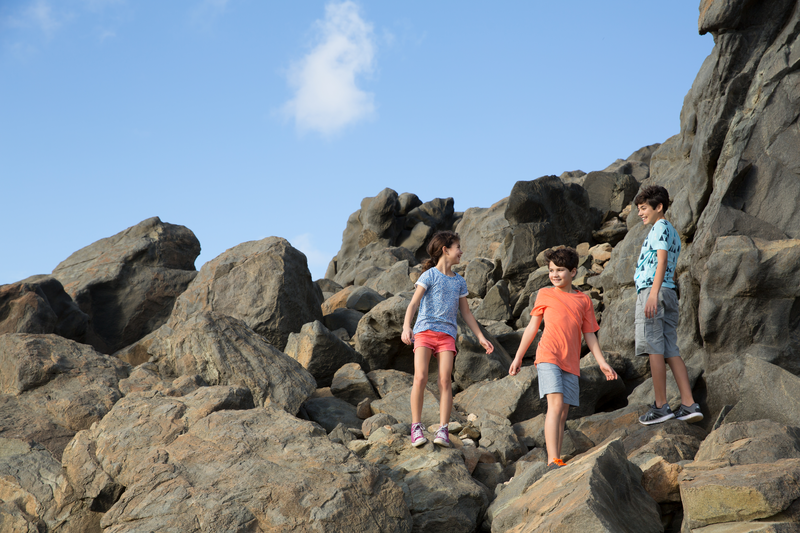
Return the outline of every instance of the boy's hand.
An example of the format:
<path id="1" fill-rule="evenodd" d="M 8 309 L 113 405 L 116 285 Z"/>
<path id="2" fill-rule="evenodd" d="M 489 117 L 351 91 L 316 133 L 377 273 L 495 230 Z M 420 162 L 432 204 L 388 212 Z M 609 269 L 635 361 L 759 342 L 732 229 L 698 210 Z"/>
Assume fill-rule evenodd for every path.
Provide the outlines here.
<path id="1" fill-rule="evenodd" d="M 402 342 L 408 345 L 411 345 L 413 341 L 414 337 L 412 329 L 409 327 L 405 327 L 404 325 L 403 331 L 401 335 L 401 338 Z"/>
<path id="2" fill-rule="evenodd" d="M 658 301 L 657 303 L 658 293 L 651 293 L 646 302 L 644 310 L 645 317 L 649 319 L 653 318 L 657 315 L 657 311 Z"/>
<path id="3" fill-rule="evenodd" d="M 482 347 L 486 350 L 486 354 L 491 354 L 494 349 L 493 345 L 484 337 L 480 337 L 479 341 Z"/>
<path id="4" fill-rule="evenodd" d="M 513 376 L 515 375 L 520 371 L 521 367 L 521 361 L 516 358 L 515 358 L 511 365 L 509 369 L 509 375 Z"/>
<path id="5" fill-rule="evenodd" d="M 608 381 L 614 380 L 618 378 L 617 374 L 612 367 L 605 362 L 598 365 Z"/>

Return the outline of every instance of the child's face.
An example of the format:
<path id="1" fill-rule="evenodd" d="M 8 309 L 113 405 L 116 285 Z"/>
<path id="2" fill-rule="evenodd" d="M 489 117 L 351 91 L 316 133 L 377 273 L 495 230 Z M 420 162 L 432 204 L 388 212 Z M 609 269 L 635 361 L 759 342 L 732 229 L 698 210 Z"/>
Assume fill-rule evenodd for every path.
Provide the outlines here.
<path id="1" fill-rule="evenodd" d="M 549 278 L 554 287 L 563 290 L 568 290 L 571 288 L 572 282 L 578 270 L 574 269 L 570 270 L 565 267 L 557 266 L 552 260 L 549 264 Z"/>
<path id="2" fill-rule="evenodd" d="M 652 208 L 647 202 L 637 205 L 638 215 L 642 220 L 645 225 L 654 223 L 658 220 L 663 217 L 663 204 L 658 204 L 656 208 Z"/>
<path id="3" fill-rule="evenodd" d="M 451 264 L 458 264 L 463 253 L 461 249 L 460 241 L 456 241 L 449 247 L 443 248 L 443 256 L 448 258 Z"/>

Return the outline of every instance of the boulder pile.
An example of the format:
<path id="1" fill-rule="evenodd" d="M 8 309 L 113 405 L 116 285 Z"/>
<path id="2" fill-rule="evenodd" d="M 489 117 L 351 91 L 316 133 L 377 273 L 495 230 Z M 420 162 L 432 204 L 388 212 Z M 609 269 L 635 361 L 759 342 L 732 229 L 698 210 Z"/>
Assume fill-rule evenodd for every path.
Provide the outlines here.
<path id="1" fill-rule="evenodd" d="M 237 245 L 195 271 L 200 245 L 191 230 L 152 218 L 76 252 L 50 273 L 0 287 L 0 531 L 69 533 L 177 531 L 474 532 L 792 532 L 800 530 L 800 133 L 800 4 L 795 0 L 759 2 L 701 0 L 699 32 L 712 32 L 716 44 L 684 101 L 679 134 L 594 172 L 573 171 L 518 183 L 493 205 L 455 212 L 453 198 L 427 200 L 388 189 L 364 200 L 348 220 L 340 249 L 321 280 L 312 280 L 304 255 L 279 236 Z M 637 419 L 654 399 L 647 359 L 633 357 L 634 268 L 646 231 L 631 203 L 640 186 L 665 185 L 675 201 L 666 214 L 681 235 L 683 249 L 675 276 L 680 290 L 679 345 L 705 419 L 694 426 L 678 420 L 643 427 Z M 534 341 L 517 376 L 507 375 L 539 289 L 550 285 L 543 252 L 556 246 L 574 246 L 581 258 L 574 286 L 591 298 L 600 327 L 599 343 L 621 379 L 607 383 L 591 357 L 581 359 L 580 407 L 571 408 L 562 448 L 567 466 L 547 473 L 544 446 L 544 402 L 539 398 Z M 432 444 L 439 417 L 438 367 L 433 362 L 422 416 L 430 442 L 416 449 L 409 441 L 413 353 L 400 339 L 404 318 L 430 237 L 442 228 L 460 233 L 464 255 L 455 270 L 467 280 L 469 306 L 496 351 L 487 356 L 465 323 L 458 323 L 450 449 Z M 681 396 L 668 376 L 668 400 L 675 409 Z"/>

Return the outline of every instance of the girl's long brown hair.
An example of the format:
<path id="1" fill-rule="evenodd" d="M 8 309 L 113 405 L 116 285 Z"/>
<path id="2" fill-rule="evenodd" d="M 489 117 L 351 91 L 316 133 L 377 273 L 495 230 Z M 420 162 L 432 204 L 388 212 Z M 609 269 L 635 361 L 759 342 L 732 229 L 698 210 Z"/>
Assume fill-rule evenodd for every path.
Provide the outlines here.
<path id="1" fill-rule="evenodd" d="M 429 254 L 430 258 L 424 261 L 422 265 L 423 272 L 435 266 L 438 262 L 442 255 L 442 248 L 445 247 L 449 248 L 451 246 L 455 243 L 460 242 L 460 238 L 458 234 L 451 231 L 439 231 L 434 234 L 426 248 L 427 253 Z"/>

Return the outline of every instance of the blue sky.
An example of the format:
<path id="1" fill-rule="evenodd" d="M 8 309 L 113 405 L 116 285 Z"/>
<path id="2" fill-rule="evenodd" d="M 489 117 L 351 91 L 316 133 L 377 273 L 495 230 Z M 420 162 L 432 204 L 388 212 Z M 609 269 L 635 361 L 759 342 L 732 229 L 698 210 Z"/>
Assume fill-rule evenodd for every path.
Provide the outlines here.
<path id="1" fill-rule="evenodd" d="M 237 244 L 274 235 L 283 237 L 306 253 L 314 280 L 323 276 L 329 260 L 338 251 L 348 216 L 385 187 L 416 194 L 424 201 L 453 196 L 457 211 L 488 206 L 507 196 L 515 182 L 571 170 L 596 171 L 646 145 L 663 141 L 678 132 L 682 101 L 713 44 L 712 36 L 697 35 L 698 1 L 654 2 L 631 1 L 381 2 L 222 0 L 0 0 L 0 285 L 50 271 L 74 251 L 153 216 L 191 228 L 202 244 L 196 268 Z"/>

